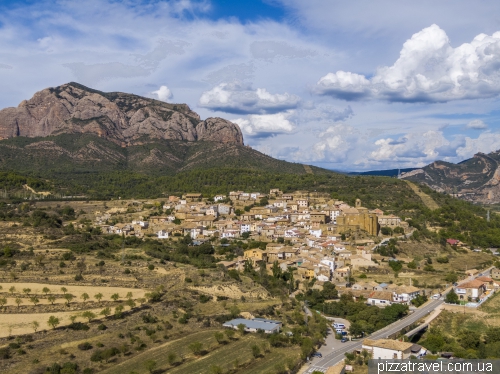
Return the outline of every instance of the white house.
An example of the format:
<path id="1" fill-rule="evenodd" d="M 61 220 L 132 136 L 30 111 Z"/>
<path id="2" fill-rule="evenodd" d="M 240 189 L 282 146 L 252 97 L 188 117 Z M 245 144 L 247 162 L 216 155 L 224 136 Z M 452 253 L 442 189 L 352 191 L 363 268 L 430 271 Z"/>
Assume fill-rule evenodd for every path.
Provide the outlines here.
<path id="1" fill-rule="evenodd" d="M 214 198 L 214 200 L 215 202 L 225 200 L 226 198 L 226 196 L 224 195 L 216 195 Z"/>
<path id="2" fill-rule="evenodd" d="M 240 232 L 242 233 L 246 232 L 250 232 L 251 230 L 251 224 L 249 223 L 242 223 L 240 226 Z"/>
<path id="3" fill-rule="evenodd" d="M 393 293 L 393 298 L 394 302 L 406 304 L 410 304 L 411 300 L 415 299 L 419 294 L 420 296 L 420 289 L 417 288 L 413 286 L 401 286 L 396 289 Z"/>
<path id="4" fill-rule="evenodd" d="M 329 268 L 331 273 L 333 273 L 335 269 L 335 261 L 333 258 L 329 257 L 324 257 L 320 262 L 320 263 L 325 265 Z"/>
<path id="5" fill-rule="evenodd" d="M 389 291 L 372 291 L 369 296 L 367 301 L 369 305 L 383 306 L 387 306 L 392 304 L 393 298 L 393 293 Z"/>
<path id="6" fill-rule="evenodd" d="M 316 238 L 320 238 L 322 234 L 322 230 L 320 229 L 310 229 L 309 232 L 309 234 L 316 237 Z"/>
<path id="7" fill-rule="evenodd" d="M 413 345 L 413 343 L 399 341 L 397 340 L 385 339 L 373 340 L 369 339 L 365 339 L 362 344 L 362 349 L 367 350 L 371 355 L 372 359 L 408 359 L 411 355 L 411 348 Z"/>
<path id="8" fill-rule="evenodd" d="M 158 239 L 167 239 L 169 238 L 169 234 L 168 231 L 164 230 L 161 230 L 157 232 L 157 235 Z"/>

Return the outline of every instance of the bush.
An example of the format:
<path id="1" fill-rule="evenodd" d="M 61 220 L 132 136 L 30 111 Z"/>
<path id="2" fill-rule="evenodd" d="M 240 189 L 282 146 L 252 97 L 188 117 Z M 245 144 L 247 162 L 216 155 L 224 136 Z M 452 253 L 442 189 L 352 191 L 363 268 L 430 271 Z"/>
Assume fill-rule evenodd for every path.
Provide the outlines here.
<path id="1" fill-rule="evenodd" d="M 75 275 L 74 279 L 76 280 L 74 281 L 79 281 L 83 280 L 83 276 L 81 274 L 77 274 L 78 275 Z"/>
<path id="2" fill-rule="evenodd" d="M 154 316 L 151 316 L 149 313 L 142 316 L 142 319 L 144 323 L 156 323 L 158 322 L 158 318 Z"/>
<path id="3" fill-rule="evenodd" d="M 202 303 L 206 303 L 212 300 L 212 297 L 211 297 L 207 295 L 201 294 L 199 297 L 199 301 Z"/>
<path id="4" fill-rule="evenodd" d="M 88 325 L 81 322 L 75 322 L 71 324 L 67 327 L 75 331 L 87 331 L 91 328 Z"/>
<path id="5" fill-rule="evenodd" d="M 78 349 L 82 350 L 83 351 L 89 350 L 93 348 L 93 347 L 90 342 L 86 342 L 82 343 L 78 345 Z"/>
<path id="6" fill-rule="evenodd" d="M 442 257 L 440 257 L 435 260 L 439 263 L 449 263 L 449 258 L 446 256 Z"/>
<path id="7" fill-rule="evenodd" d="M 107 328 L 107 326 L 103 324 L 99 324 L 101 325 L 98 325 L 97 329 L 100 331 L 105 331 Z"/>

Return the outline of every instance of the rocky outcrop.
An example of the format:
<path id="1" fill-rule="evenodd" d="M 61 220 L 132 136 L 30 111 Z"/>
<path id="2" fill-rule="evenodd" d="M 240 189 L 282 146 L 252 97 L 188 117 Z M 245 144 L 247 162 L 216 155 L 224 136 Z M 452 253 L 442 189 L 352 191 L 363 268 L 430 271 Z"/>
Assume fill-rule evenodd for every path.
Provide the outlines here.
<path id="1" fill-rule="evenodd" d="M 401 178 L 410 180 L 428 185 L 431 188 L 439 192 L 449 193 L 455 197 L 478 203 L 489 204 L 500 203 L 500 150 L 489 154 L 477 153 L 473 157 L 458 164 L 454 164 L 441 161 L 437 161 L 422 168 L 408 173 L 403 173 Z"/>
<path id="2" fill-rule="evenodd" d="M 15 137 L 45 137 L 53 135 L 87 133 L 97 135 L 122 146 L 147 143 L 152 140 L 210 141 L 243 145 L 243 137 L 238 125 L 220 118 L 209 118 L 204 121 L 185 104 L 171 104 L 130 94 L 115 92 L 107 93 L 91 89 L 76 83 L 69 83 L 58 87 L 45 89 L 36 93 L 31 99 L 21 102 L 17 108 L 7 108 L 0 111 L 0 140 Z"/>

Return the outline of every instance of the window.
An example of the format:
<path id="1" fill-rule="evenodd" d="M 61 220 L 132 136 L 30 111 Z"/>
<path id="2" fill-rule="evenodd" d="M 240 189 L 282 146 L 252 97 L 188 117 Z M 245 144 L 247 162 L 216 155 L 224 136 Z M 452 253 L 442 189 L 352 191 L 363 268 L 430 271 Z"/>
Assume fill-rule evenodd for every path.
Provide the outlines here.
<path id="1" fill-rule="evenodd" d="M 393 359 L 397 359 L 398 358 L 398 354 L 396 353 L 393 354 Z"/>

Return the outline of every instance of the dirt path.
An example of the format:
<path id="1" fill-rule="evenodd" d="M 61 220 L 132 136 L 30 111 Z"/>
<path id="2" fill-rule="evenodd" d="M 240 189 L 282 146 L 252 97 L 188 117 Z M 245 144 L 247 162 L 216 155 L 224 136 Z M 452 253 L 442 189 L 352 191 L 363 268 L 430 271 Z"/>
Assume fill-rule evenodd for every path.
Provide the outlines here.
<path id="1" fill-rule="evenodd" d="M 303 165 L 306 172 L 306 173 L 311 174 L 313 174 L 313 172 L 312 168 L 308 165 Z"/>
<path id="2" fill-rule="evenodd" d="M 427 194 L 421 191 L 418 186 L 411 182 L 407 180 L 404 180 L 415 193 L 420 197 L 423 202 L 429 209 L 434 210 L 439 209 L 439 205 Z"/>

